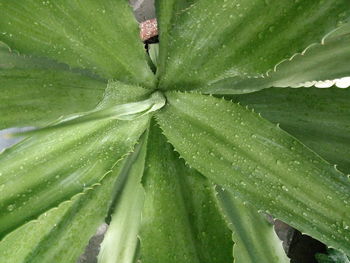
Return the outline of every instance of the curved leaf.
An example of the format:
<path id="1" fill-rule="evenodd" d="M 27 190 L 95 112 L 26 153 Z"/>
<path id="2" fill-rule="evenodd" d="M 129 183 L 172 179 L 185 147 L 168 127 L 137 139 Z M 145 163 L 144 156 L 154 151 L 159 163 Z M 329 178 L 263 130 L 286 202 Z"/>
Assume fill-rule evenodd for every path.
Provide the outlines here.
<path id="1" fill-rule="evenodd" d="M 277 87 L 302 87 L 304 82 L 330 80 L 338 78 L 346 77 L 350 75 L 350 24 L 346 25 L 347 32 L 343 31 L 343 35 L 336 34 L 337 36 L 323 39 L 321 44 L 316 44 L 311 46 L 300 54 L 296 54 L 289 60 L 283 62 L 276 66 L 273 73 L 272 71 L 268 77 L 270 80 L 270 86 Z"/>
<path id="2" fill-rule="evenodd" d="M 225 213 L 227 219 L 230 223 L 230 227 L 233 232 L 233 239 L 235 243 L 234 248 L 234 253 L 235 263 L 287 263 L 289 261 L 282 247 L 282 243 L 278 238 L 273 228 L 273 225 L 268 222 L 266 217 L 258 212 L 253 206 L 236 198 L 229 192 L 217 186 L 218 198 L 220 203 Z"/>
<path id="3" fill-rule="evenodd" d="M 20 0 L 15 2 L 11 0 L 0 0 L 0 39 L 13 48 L 24 54 L 48 57 L 67 64 L 72 67 L 87 69 L 107 79 L 116 78 L 125 82 L 142 84 L 146 86 L 152 86 L 154 77 L 146 62 L 146 55 L 139 37 L 138 26 L 127 1 L 100 0 L 102 1 L 87 0 L 69 1 L 65 0 L 53 1 Z"/>
<path id="4" fill-rule="evenodd" d="M 70 262 L 75 263 L 92 235 L 94 234 L 99 225 L 103 223 L 110 206 L 112 195 L 117 185 L 116 182 L 124 162 L 120 162 L 113 171 L 104 178 L 101 183 L 90 188 L 72 198 L 72 200 L 63 203 L 58 207 L 49 211 L 42 215 L 36 220 L 24 225 L 7 236 L 4 240 L 0 242 L 0 261 L 4 263 L 23 262 L 40 263 L 45 262 L 68 263 Z"/>
<path id="5" fill-rule="evenodd" d="M 43 126 L 63 115 L 73 114 L 72 113 L 90 110 L 94 108 L 102 97 L 106 84 L 102 81 L 82 74 L 77 72 L 72 72 L 65 66 L 48 60 L 31 57 L 24 57 L 10 51 L 8 47 L 0 42 L 0 129 L 16 126 Z"/>
<path id="6" fill-rule="evenodd" d="M 31 135 L 46 132 L 52 130 L 59 129 L 65 127 L 98 120 L 128 120 L 130 121 L 144 116 L 156 111 L 164 106 L 167 101 L 160 91 L 156 91 L 150 95 L 147 99 L 139 101 L 122 104 L 118 104 L 110 107 L 101 109 L 100 105 L 95 109 L 91 111 L 74 115 L 67 118 L 53 125 L 33 130 L 26 131 L 17 133 L 17 135 Z"/>
<path id="7" fill-rule="evenodd" d="M 168 48 L 169 44 L 171 40 L 170 35 L 173 27 L 179 22 L 178 19 L 179 15 L 183 10 L 187 8 L 192 4 L 198 0 L 168 0 L 166 1 L 158 0 L 155 1 L 156 8 L 158 29 L 159 33 L 159 40 L 161 44 L 159 46 L 159 63 L 157 60 L 157 76 L 161 76 L 164 72 L 167 58 Z"/>
<path id="8" fill-rule="evenodd" d="M 52 207 L 56 206 L 63 201 L 68 199 L 95 183 L 99 182 L 118 160 L 131 151 L 136 142 L 149 123 L 147 116 L 131 122 L 123 121 L 100 121 L 85 123 L 72 127 L 67 127 L 43 135 L 31 137 L 5 151 L 0 157 L 0 237 L 21 225 L 26 221 L 35 218 L 40 214 Z"/>
<path id="9" fill-rule="evenodd" d="M 350 182 L 348 177 L 342 174 L 279 127 L 270 123 L 251 111 L 231 102 L 203 95 L 175 93 L 169 92 L 167 96 L 168 104 L 156 115 L 165 134 L 169 140 L 188 163 L 216 183 L 228 189 L 232 190 L 235 195 L 244 201 L 248 201 L 257 208 L 274 216 L 302 231 L 307 233 L 329 245 L 340 249 L 350 254 L 349 240 L 350 236 L 350 218 L 347 212 L 350 208 Z"/>
<path id="10" fill-rule="evenodd" d="M 257 92 L 233 97 L 234 101 L 239 102 L 252 108 L 257 112 L 261 113 L 263 117 L 274 123 L 279 123 L 281 127 L 320 155 L 331 163 L 339 165 L 339 169 L 350 174 L 350 103 L 350 89 L 328 88 L 330 89 L 306 88 L 295 89 L 289 88 L 284 89 L 272 88 Z"/>
<path id="11" fill-rule="evenodd" d="M 215 94 L 237 94 L 251 92 L 271 87 L 301 87 L 313 82 L 318 81 L 331 80 L 348 76 L 350 75 L 350 22 L 337 30 L 322 40 L 322 43 L 313 44 L 301 53 L 295 54 L 291 58 L 280 63 L 271 71 L 263 77 L 243 79 L 236 78 L 230 79 L 230 78 L 220 81 L 209 87 L 205 87 L 201 92 Z"/>
<path id="12" fill-rule="evenodd" d="M 282 60 L 290 57 L 294 54 L 302 51 L 309 45 L 320 41 L 322 37 L 334 29 L 350 15 L 350 2 L 346 0 L 331 0 L 327 1 L 315 0 L 302 0 L 298 1 L 282 0 L 257 0 L 253 1 L 241 0 L 233 1 L 211 0 L 203 0 L 197 2 L 177 19 L 176 27 L 173 27 L 168 38 L 167 53 L 160 56 L 167 57 L 165 73 L 160 76 L 159 88 L 164 89 L 191 90 L 201 88 L 227 78 L 240 78 L 250 76 L 260 76 Z"/>
<path id="13" fill-rule="evenodd" d="M 141 262 L 148 263 L 181 262 L 185 263 L 220 262 L 224 263 L 233 262 L 231 234 L 220 214 L 214 199 L 213 186 L 202 176 L 195 171 L 187 167 L 178 157 L 161 133 L 158 126 L 153 125 L 150 130 L 143 183 L 145 190 L 145 203 L 142 215 L 142 224 L 140 237 L 141 243 Z"/>
<path id="14" fill-rule="evenodd" d="M 98 263 L 133 263 L 137 257 L 137 250 L 139 243 L 138 234 L 141 220 L 141 216 L 144 200 L 144 191 L 141 184 L 141 180 L 144 170 L 145 158 L 147 146 L 147 136 L 144 136 L 137 148 L 126 164 L 122 173 L 123 179 L 123 188 L 118 194 L 111 221 L 107 232 L 102 243 L 98 259 Z"/>

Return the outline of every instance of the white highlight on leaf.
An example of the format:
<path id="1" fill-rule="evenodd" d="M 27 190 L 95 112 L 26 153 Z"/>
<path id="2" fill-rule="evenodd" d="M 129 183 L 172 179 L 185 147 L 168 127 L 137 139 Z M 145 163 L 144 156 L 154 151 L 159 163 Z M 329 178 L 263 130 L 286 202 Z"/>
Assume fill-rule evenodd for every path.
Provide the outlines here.
<path id="1" fill-rule="evenodd" d="M 310 87 L 314 86 L 318 88 L 329 88 L 333 86 L 335 86 L 339 88 L 346 88 L 350 87 L 350 77 L 339 78 L 341 79 L 339 79 L 322 81 L 314 81 L 302 83 L 297 86 L 300 87 Z"/>
<path id="2" fill-rule="evenodd" d="M 57 123 L 53 125 L 33 130 L 11 134 L 11 136 L 17 136 L 30 135 L 45 131 L 64 127 L 88 122 L 92 121 L 105 120 L 133 120 L 158 110 L 162 108 L 166 103 L 166 99 L 160 91 L 156 91 L 148 98 L 144 100 L 140 101 L 116 105 L 105 109 L 100 110 L 94 110 L 89 112 L 74 114 L 69 116 Z"/>

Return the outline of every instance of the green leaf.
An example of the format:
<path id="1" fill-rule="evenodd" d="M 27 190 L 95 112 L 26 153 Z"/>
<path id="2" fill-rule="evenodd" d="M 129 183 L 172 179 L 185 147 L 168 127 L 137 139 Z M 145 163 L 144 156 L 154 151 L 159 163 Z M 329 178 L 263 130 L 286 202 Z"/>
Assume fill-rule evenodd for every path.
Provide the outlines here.
<path id="1" fill-rule="evenodd" d="M 176 26 L 172 27 L 166 42 L 166 54 L 159 54 L 162 58 L 166 57 L 165 72 L 160 77 L 159 88 L 164 89 L 191 90 L 205 87 L 227 78 L 255 77 L 264 74 L 282 60 L 290 58 L 294 54 L 302 51 L 311 44 L 319 42 L 324 36 L 335 28 L 350 15 L 350 2 L 346 0 L 303 0 L 299 1 L 281 0 L 258 0 L 254 1 L 240 0 L 233 1 L 211 0 L 197 1 L 191 8 L 180 14 L 176 21 Z M 160 51 L 164 52 L 162 46 L 164 42 L 160 41 Z"/>
<path id="2" fill-rule="evenodd" d="M 315 257 L 318 263 L 350 263 L 350 262 L 347 256 L 344 254 L 334 249 L 328 249 L 327 254 L 321 254 L 319 253 L 315 255 Z"/>
<path id="3" fill-rule="evenodd" d="M 325 38 L 321 44 L 315 44 L 311 46 L 302 53 L 294 56 L 289 60 L 283 62 L 275 67 L 274 72 L 269 73 L 270 86 L 279 87 L 298 87 L 303 86 L 303 82 L 330 80 L 338 78 L 346 77 L 350 75 L 350 23 L 345 28 L 349 30 L 343 35 L 339 35 L 336 37 Z"/>
<path id="4" fill-rule="evenodd" d="M 72 262 L 77 262 L 77 258 L 81 255 L 91 236 L 95 233 L 97 228 L 103 223 L 111 203 L 111 198 L 118 186 L 117 180 L 125 162 L 121 162 L 100 182 L 102 183 L 93 186 L 82 193 L 75 196 L 69 201 L 63 203 L 58 207 L 47 212 L 34 221 L 27 223 L 7 236 L 4 240 L 0 242 L 0 261 L 4 263 L 23 262 L 39 263 L 46 262 L 62 262 L 67 263 Z"/>
<path id="5" fill-rule="evenodd" d="M 0 18 L 0 40 L 5 42 L 12 48 L 24 54 L 48 57 L 67 64 L 72 67 L 87 69 L 106 79 L 114 78 L 129 83 L 137 83 L 149 87 L 153 85 L 153 75 L 146 62 L 146 55 L 139 37 L 139 29 L 127 1 L 100 0 L 102 1 L 87 0 L 69 1 L 65 0 L 53 1 L 20 0 L 15 2 L 11 0 L 0 0 L 0 7 L 1 11 Z"/>
<path id="6" fill-rule="evenodd" d="M 102 97 L 106 85 L 103 81 L 84 75 L 79 72 L 72 72 L 65 66 L 48 60 L 31 57 L 24 57 L 10 51 L 6 45 L 0 42 L 0 102 L 0 129 L 16 126 L 43 126 L 56 119 L 61 116 L 78 112 L 90 110 L 94 108 Z"/>
<path id="7" fill-rule="evenodd" d="M 137 258 L 137 250 L 139 243 L 138 234 L 141 220 L 141 216 L 144 200 L 144 191 L 141 184 L 141 178 L 144 172 L 145 158 L 147 146 L 147 136 L 144 136 L 142 141 L 126 164 L 119 178 L 123 177 L 123 189 L 120 190 L 112 216 L 112 219 L 107 232 L 102 243 L 98 259 L 98 263 L 133 263 L 135 258 Z"/>
<path id="8" fill-rule="evenodd" d="M 348 76 L 350 75 L 350 22 L 323 39 L 321 43 L 313 44 L 301 53 L 295 54 L 291 58 L 276 65 L 274 69 L 267 73 L 264 77 L 244 79 L 233 78 L 233 81 L 229 78 L 215 84 L 210 87 L 206 87 L 201 91 L 205 93 L 218 94 L 235 94 L 244 93 L 271 87 L 300 87 L 312 82 L 317 81 L 331 80 Z"/>
<path id="9" fill-rule="evenodd" d="M 232 97 L 235 101 L 254 109 L 257 112 L 261 113 L 263 117 L 274 123 L 279 123 L 282 129 L 288 132 L 331 163 L 339 165 L 339 169 L 350 174 L 350 105 L 350 89 L 328 88 L 330 89 L 306 88 L 295 89 L 289 88 L 284 89 L 272 88 L 258 92 Z"/>
<path id="10" fill-rule="evenodd" d="M 101 109 L 100 105 L 95 109 L 89 112 L 82 113 L 71 116 L 55 124 L 45 127 L 33 130 L 26 131 L 17 133 L 16 135 L 31 135 L 45 132 L 65 127 L 79 124 L 99 120 L 128 120 L 130 121 L 142 117 L 160 109 L 165 105 L 166 101 L 165 97 L 158 91 L 154 91 L 147 99 L 123 104 L 119 104 L 106 108 Z"/>
<path id="11" fill-rule="evenodd" d="M 159 44 L 158 43 L 156 44 L 149 44 L 148 46 L 148 50 L 149 56 L 155 69 L 158 67 L 159 48 Z"/>
<path id="12" fill-rule="evenodd" d="M 256 209 L 249 204 L 238 199 L 234 195 L 229 192 L 217 187 L 219 201 L 225 213 L 227 219 L 230 223 L 230 227 L 233 232 L 233 239 L 235 243 L 234 248 L 234 253 L 235 263 L 258 263 L 287 263 L 289 261 L 282 247 L 282 243 L 278 238 L 274 230 L 273 225 L 268 222 L 266 216 L 258 213 Z"/>
<path id="13" fill-rule="evenodd" d="M 167 56 L 169 45 L 171 41 L 171 34 L 173 27 L 177 25 L 179 21 L 178 20 L 179 14 L 185 9 L 198 0 L 170 0 L 164 1 L 160 0 L 156 0 L 155 3 L 156 8 L 157 20 L 159 35 L 160 46 L 159 47 L 159 60 L 157 70 L 157 76 L 160 76 L 165 73 Z"/>
<path id="14" fill-rule="evenodd" d="M 176 149 L 189 164 L 213 181 L 225 188 L 232 190 L 236 196 L 243 200 L 251 203 L 258 209 L 268 213 L 279 219 L 327 244 L 350 254 L 350 218 L 347 212 L 350 208 L 350 183 L 349 178 L 338 171 L 287 133 L 262 118 L 257 114 L 234 103 L 205 95 L 168 92 L 167 97 L 168 104 L 156 115 L 166 136 Z"/>
<path id="15" fill-rule="evenodd" d="M 215 200 L 213 186 L 201 175 L 192 169 L 188 168 L 173 150 L 161 133 L 159 127 L 154 125 L 150 130 L 146 160 L 145 174 L 143 180 L 146 195 L 144 209 L 142 213 L 142 225 L 140 237 L 141 243 L 141 261 L 145 263 L 181 262 L 185 263 L 220 262 L 224 263 L 233 262 L 231 234 L 219 212 Z"/>
<path id="16" fill-rule="evenodd" d="M 85 123 L 72 127 L 67 127 L 38 136 L 31 137 L 5 151 L 0 157 L 0 237 L 21 225 L 26 221 L 33 219 L 50 208 L 56 206 L 63 201 L 69 199 L 77 193 L 81 192 L 86 188 L 100 181 L 108 171 L 110 171 L 116 162 L 131 151 L 136 142 L 147 126 L 149 117 L 145 116 L 131 122 L 125 121 L 100 121 Z"/>

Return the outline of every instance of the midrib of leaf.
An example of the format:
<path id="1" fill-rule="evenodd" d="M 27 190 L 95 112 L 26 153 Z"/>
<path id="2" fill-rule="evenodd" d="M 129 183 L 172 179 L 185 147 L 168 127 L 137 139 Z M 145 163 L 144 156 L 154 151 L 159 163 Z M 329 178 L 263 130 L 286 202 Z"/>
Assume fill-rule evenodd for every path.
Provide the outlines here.
<path id="1" fill-rule="evenodd" d="M 206 262 L 226 263 L 232 260 L 232 244 L 230 240 L 230 233 L 216 205 L 213 186 L 196 171 L 187 167 L 173 151 L 171 145 L 167 143 L 158 126 L 154 122 L 150 130 L 143 183 L 146 194 L 142 220 L 142 226 L 140 234 L 141 248 L 140 260 L 145 263 L 177 262 L 199 263 Z"/>
<path id="2" fill-rule="evenodd" d="M 87 112 L 81 113 L 77 113 L 70 116 L 51 125 L 45 127 L 27 131 L 15 133 L 15 135 L 19 136 L 24 135 L 28 136 L 35 135 L 46 132 L 80 124 L 85 123 L 96 121 L 113 120 L 118 120 L 131 121 L 142 117 L 152 113 L 160 109 L 166 104 L 166 100 L 162 93 L 158 91 L 153 93 L 146 99 L 140 101 L 136 101 L 127 103 L 114 105 L 110 107 L 105 108 L 101 106 L 103 102 L 100 103 L 94 110 Z"/>
<path id="3" fill-rule="evenodd" d="M 243 155 L 247 155 L 251 158 L 253 162 L 257 163 L 261 166 L 268 170 L 273 174 L 280 174 L 284 172 L 284 166 L 277 170 L 278 166 L 270 166 L 264 165 L 258 157 L 250 154 L 248 150 L 241 148 L 234 147 L 234 151 L 238 153 L 243 156 Z M 208 131 L 215 136 L 215 138 L 220 140 L 223 145 L 232 145 L 232 140 L 226 138 L 214 128 L 207 125 L 204 130 Z M 199 126 L 201 126 L 204 124 L 198 119 L 194 118 L 184 110 L 180 107 L 175 109 L 179 115 L 189 119 L 190 122 Z M 328 211 L 332 208 L 332 204 L 328 204 L 328 207 L 318 207 L 319 203 L 315 201 L 310 200 L 313 204 L 314 207 L 317 207 L 322 210 L 317 215 L 321 217 L 324 217 L 324 219 L 328 219 L 326 215 Z M 308 192 L 301 192 L 298 197 L 300 202 L 309 199 L 311 192 L 313 197 L 317 199 L 319 193 L 311 190 Z M 298 186 L 300 182 L 299 178 L 288 177 L 286 181 L 289 185 Z M 279 179 L 270 177 L 272 178 L 264 178 L 265 182 L 268 181 L 272 183 L 278 183 Z M 212 147 L 216 146 L 210 141 L 202 142 L 202 144 L 206 144 Z M 327 180 L 329 178 L 324 179 L 330 183 L 334 182 L 331 179 Z M 228 155 L 230 153 L 223 152 L 222 156 Z M 281 198 L 286 199 L 283 195 Z M 317 213 L 317 210 L 314 211 Z M 197 131 L 200 132 L 200 130 Z"/>
<path id="4" fill-rule="evenodd" d="M 350 173 L 350 160 L 347 158 L 350 153 L 350 118 L 350 108 L 348 102 L 350 98 L 350 89 L 331 88 L 327 89 L 311 88 L 304 89 L 282 88 L 272 88 L 259 92 L 231 97 L 235 100 L 234 101 L 246 105 L 258 112 L 265 118 L 274 123 L 280 123 L 282 129 L 287 131 L 332 164 L 339 165 L 340 169 L 346 174 Z"/>
<path id="5" fill-rule="evenodd" d="M 250 111 L 232 103 L 207 96 L 196 94 L 167 93 L 168 105 L 156 115 L 165 134 L 176 149 L 188 163 L 216 183 L 230 189 L 240 198 L 251 203 L 257 208 L 269 213 L 280 219 L 326 243 L 349 252 L 348 244 L 350 219 L 346 216 L 346 210 L 349 206 L 349 178 L 343 175 L 278 127 L 269 123 Z M 235 151 L 240 147 L 245 151 Z"/>
<path id="6" fill-rule="evenodd" d="M 333 222 L 325 215 L 332 209 L 333 205 L 332 203 L 324 204 L 320 205 L 317 201 L 319 194 L 320 193 L 309 188 L 309 191 L 300 191 L 296 197 L 295 196 L 297 202 L 311 204 L 315 208 L 314 213 L 325 220 L 329 220 L 329 223 Z M 285 171 L 285 167 L 281 167 L 279 170 L 277 165 L 273 166 L 269 166 L 264 164 L 259 157 L 255 156 L 242 148 L 235 147 L 235 152 L 243 156 L 245 155 L 249 156 L 252 161 L 260 166 L 264 168 L 273 174 L 281 174 Z M 207 125 L 204 129 L 215 136 L 215 138 L 220 140 L 223 145 L 232 145 L 232 141 L 230 139 L 226 138 L 215 129 Z M 182 116 L 186 116 L 191 123 L 196 124 L 203 127 L 203 121 L 194 118 L 186 113 L 181 107 L 175 109 Z M 291 176 L 286 178 L 285 177 L 285 182 L 290 186 L 298 187 L 300 184 L 300 178 Z M 264 179 L 264 181 L 274 184 L 278 184 L 279 182 L 278 178 L 269 177 Z M 292 201 L 286 196 L 279 196 L 278 198 L 284 201 Z M 324 180 L 331 184 L 334 182 L 332 179 L 326 176 Z M 215 147 L 215 145 L 209 141 L 202 144 L 207 144 L 211 147 Z M 221 156 L 229 155 L 229 153 L 224 152 Z M 342 217 L 342 212 L 338 211 L 339 213 L 339 217 Z M 308 183 L 312 184 L 312 180 Z M 322 225 L 318 226 L 318 227 L 322 228 Z M 255 192 L 252 189 L 251 193 Z M 309 199 L 311 195 L 313 198 Z"/>

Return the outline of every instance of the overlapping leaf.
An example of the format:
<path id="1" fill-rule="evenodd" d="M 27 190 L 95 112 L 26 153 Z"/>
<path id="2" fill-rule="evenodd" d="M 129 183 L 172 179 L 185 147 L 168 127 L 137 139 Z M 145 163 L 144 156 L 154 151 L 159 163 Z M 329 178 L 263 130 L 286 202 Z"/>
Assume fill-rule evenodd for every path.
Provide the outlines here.
<path id="1" fill-rule="evenodd" d="M 141 241 L 141 261 L 145 263 L 182 262 L 186 263 L 219 262 L 232 262 L 232 249 L 231 234 L 221 216 L 214 199 L 213 187 L 206 179 L 195 171 L 187 167 L 179 158 L 156 125 L 150 129 L 144 179 L 145 197 L 145 203 L 142 215 L 142 225 L 140 237 Z"/>
<path id="2" fill-rule="evenodd" d="M 350 75 L 350 23 L 343 26 L 323 39 L 321 43 L 315 43 L 301 53 L 296 54 L 289 59 L 282 62 L 264 76 L 257 78 L 228 78 L 218 82 L 209 87 L 205 87 L 201 91 L 205 93 L 218 94 L 235 94 L 251 92 L 271 87 L 300 87 L 305 85 L 309 82 L 329 80 L 345 77 Z"/>
<path id="3" fill-rule="evenodd" d="M 41 213 L 80 192 L 95 183 L 99 182 L 118 160 L 130 151 L 147 126 L 149 117 L 145 116 L 131 122 L 127 121 L 105 120 L 89 122 L 54 130 L 48 133 L 36 135 L 5 151 L 0 157 L 0 207 L 1 236 L 22 224 L 27 220 L 35 218 Z M 131 98 L 136 98 L 145 96 L 143 89 L 118 83 L 110 83 L 103 100 L 99 105 L 99 108 L 108 107 L 111 103 L 130 102 Z M 118 93 L 127 88 L 132 92 L 119 97 Z"/>
<path id="4" fill-rule="evenodd" d="M 234 248 L 234 253 L 235 263 L 285 263 L 289 261 L 282 247 L 282 243 L 278 238 L 273 228 L 273 224 L 269 223 L 266 216 L 257 212 L 257 210 L 251 205 L 236 198 L 228 191 L 217 187 L 219 201 L 221 206 L 225 213 L 227 219 L 233 232 Z"/>
<path id="5" fill-rule="evenodd" d="M 147 134 L 145 134 L 140 144 L 126 164 L 122 173 L 123 178 L 122 187 L 118 195 L 115 206 L 113 209 L 112 219 L 102 244 L 98 258 L 98 263 L 134 263 L 138 259 L 137 254 L 139 243 L 138 236 L 144 199 L 144 191 L 141 184 L 141 178 L 143 174 L 145 165 L 145 157 L 147 146 Z"/>
<path id="6" fill-rule="evenodd" d="M 114 171 L 106 176 L 99 185 L 95 185 L 83 193 L 76 196 L 71 200 L 62 204 L 57 208 L 51 210 L 42 215 L 35 221 L 33 221 L 21 227 L 6 237 L 0 244 L 0 261 L 4 263 L 23 262 L 39 263 L 44 262 L 56 262 L 75 263 L 87 244 L 90 238 L 95 232 L 97 228 L 104 220 L 111 203 L 114 192 L 118 185 L 116 182 L 119 174 L 123 167 L 124 162 L 120 162 L 114 169 Z"/>
<path id="7" fill-rule="evenodd" d="M 146 127 L 149 118 L 145 117 L 136 121 L 130 122 L 124 121 L 102 121 L 82 124 L 78 126 L 63 128 L 44 135 L 39 135 L 29 138 L 6 151 L 0 155 L 0 227 L 0 232 L 2 236 L 30 219 L 34 218 L 51 207 L 56 206 L 61 202 L 70 198 L 75 194 L 81 192 L 87 187 L 100 181 L 116 162 L 131 150 L 134 144 Z"/>
<path id="8" fill-rule="evenodd" d="M 167 54 L 169 46 L 171 39 L 170 35 L 173 28 L 178 22 L 178 18 L 183 10 L 187 8 L 192 4 L 198 0 L 171 0 L 167 1 L 157 0 L 155 2 L 157 15 L 157 19 L 159 35 L 159 39 L 162 44 L 160 46 L 160 54 L 157 73 L 158 76 L 164 74 L 165 67 L 167 58 Z"/>
<path id="9" fill-rule="evenodd" d="M 169 140 L 190 165 L 218 184 L 233 191 L 233 193 L 244 201 L 248 201 L 257 208 L 269 213 L 278 218 L 324 242 L 329 245 L 350 253 L 349 241 L 350 235 L 350 218 L 347 212 L 350 207 L 349 201 L 350 195 L 350 182 L 348 177 L 342 174 L 291 136 L 276 126 L 263 119 L 257 114 L 236 104 L 208 96 L 196 94 L 171 93 L 167 93 L 168 104 L 157 116 L 162 129 Z"/>
<path id="10" fill-rule="evenodd" d="M 45 125 L 61 116 L 93 109 L 101 99 L 106 86 L 105 82 L 79 72 L 73 72 L 69 71 L 67 66 L 45 59 L 20 56 L 14 52 L 11 52 L 5 44 L 0 43 L 0 117 L 0 129 L 16 126 L 41 126 Z"/>
<path id="11" fill-rule="evenodd" d="M 74 68 L 82 68 L 87 69 L 107 79 L 115 78 L 130 83 L 139 83 L 145 86 L 152 86 L 154 77 L 147 64 L 144 51 L 139 36 L 138 27 L 127 1 L 100 0 L 102 1 L 87 0 L 71 1 L 67 0 L 51 1 L 22 0 L 18 1 L 6 0 L 0 0 L 0 39 L 21 53 L 29 55 L 45 56 L 67 64 Z"/>
<path id="12" fill-rule="evenodd" d="M 201 88 L 227 78 L 241 78 L 247 76 L 260 76 L 284 59 L 288 59 L 294 54 L 302 51 L 309 45 L 320 41 L 324 36 L 335 28 L 350 15 L 350 3 L 346 0 L 333 0 L 329 1 L 313 0 L 290 1 L 286 0 L 258 0 L 254 1 L 240 0 L 233 1 L 211 0 L 203 0 L 197 2 L 190 8 L 181 14 L 168 36 L 165 52 L 161 46 L 160 51 L 166 53 L 159 56 L 166 58 L 165 71 L 160 77 L 159 88 L 164 89 L 170 89 L 185 90 Z"/>
<path id="13" fill-rule="evenodd" d="M 252 108 L 257 112 L 261 113 L 263 117 L 275 123 L 279 123 L 281 127 L 324 158 L 331 163 L 339 165 L 339 169 L 350 175 L 350 103 L 350 89 L 343 89 L 335 88 L 325 89 L 311 88 L 295 89 L 289 88 L 283 89 L 273 88 L 264 90 L 259 92 L 233 97 L 234 101 L 239 102 Z"/>

